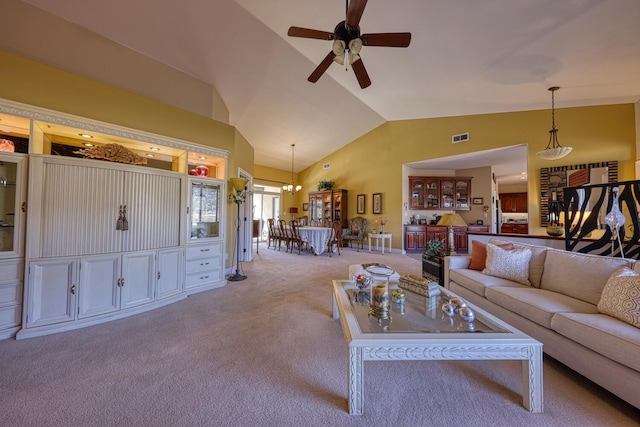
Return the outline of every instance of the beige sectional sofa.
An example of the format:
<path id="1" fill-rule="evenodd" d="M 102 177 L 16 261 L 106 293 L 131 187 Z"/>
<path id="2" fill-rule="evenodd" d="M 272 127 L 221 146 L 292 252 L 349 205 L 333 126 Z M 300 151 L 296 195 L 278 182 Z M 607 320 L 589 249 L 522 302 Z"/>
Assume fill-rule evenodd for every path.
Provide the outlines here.
<path id="1" fill-rule="evenodd" d="M 628 267 L 640 274 L 640 263 L 633 260 L 589 255 L 522 243 L 512 242 L 514 249 L 531 255 L 528 261 L 529 270 L 525 280 L 517 279 L 524 283 L 484 273 L 492 273 L 491 268 L 483 271 L 468 269 L 473 254 L 466 256 L 450 256 L 445 258 L 444 286 L 468 301 L 488 311 L 543 343 L 544 352 L 608 390 L 636 407 L 640 407 L 640 328 L 613 316 L 602 314 L 598 307 L 604 289 L 612 274 L 622 267 Z M 487 259 L 499 252 L 491 245 Z M 498 245 L 507 242 L 491 239 L 488 243 Z M 610 296 L 612 287 L 610 281 L 605 293 Z"/>

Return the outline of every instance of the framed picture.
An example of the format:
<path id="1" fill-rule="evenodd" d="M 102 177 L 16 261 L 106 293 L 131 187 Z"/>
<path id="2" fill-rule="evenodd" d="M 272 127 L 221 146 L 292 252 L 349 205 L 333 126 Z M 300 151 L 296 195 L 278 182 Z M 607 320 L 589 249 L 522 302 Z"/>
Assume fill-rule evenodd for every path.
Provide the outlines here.
<path id="1" fill-rule="evenodd" d="M 309 204 L 305 202 L 305 203 L 302 204 L 302 210 L 304 211 L 308 211 L 309 207 Z"/>
<path id="2" fill-rule="evenodd" d="M 483 198 L 479 197 L 480 198 L 473 198 L 472 201 L 473 205 L 482 205 L 483 203 Z"/>
<path id="3" fill-rule="evenodd" d="M 382 193 L 374 193 L 373 196 L 373 214 L 382 214 Z"/>
<path id="4" fill-rule="evenodd" d="M 366 202 L 366 198 L 365 194 L 358 194 L 357 197 L 357 214 L 365 214 Z"/>

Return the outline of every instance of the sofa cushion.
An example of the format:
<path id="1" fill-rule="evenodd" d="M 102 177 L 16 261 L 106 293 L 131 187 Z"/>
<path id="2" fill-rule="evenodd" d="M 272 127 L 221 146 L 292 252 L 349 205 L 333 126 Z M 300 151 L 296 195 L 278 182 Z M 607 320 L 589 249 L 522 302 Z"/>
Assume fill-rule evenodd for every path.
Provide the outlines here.
<path id="1" fill-rule="evenodd" d="M 640 371 L 640 329 L 612 317 L 602 314 L 570 313 L 558 313 L 552 318 L 551 326 L 554 331 L 600 354 L 637 371 Z"/>
<path id="2" fill-rule="evenodd" d="M 605 286 L 602 292 L 601 298 L 597 306 L 598 309 L 601 313 L 609 315 L 628 323 L 636 327 L 640 328 L 640 274 L 627 267 L 622 267 L 614 272 L 610 277 Z"/>
<path id="3" fill-rule="evenodd" d="M 488 300 L 547 328 L 551 328 L 551 320 L 554 315 L 559 312 L 567 312 L 598 313 L 596 306 L 561 294 L 531 287 L 492 287 L 485 290 L 485 295 Z"/>
<path id="4" fill-rule="evenodd" d="M 529 280 L 532 286 L 536 287 L 540 287 L 541 279 L 543 271 L 547 248 L 545 247 L 516 242 L 512 242 L 491 238 L 488 243 L 499 245 L 508 243 L 512 243 L 514 249 L 518 249 L 527 248 L 531 250 L 532 254 L 531 260 L 529 266 Z"/>
<path id="5" fill-rule="evenodd" d="M 450 270 L 449 275 L 450 281 L 455 283 L 481 296 L 485 297 L 485 288 L 489 287 L 498 286 L 528 287 L 527 286 L 502 278 L 492 276 L 488 276 L 477 270 L 465 269 L 457 269 L 455 270 Z"/>
<path id="6" fill-rule="evenodd" d="M 506 250 L 496 245 L 488 243 L 486 248 L 487 252 L 486 265 L 482 272 L 487 275 L 499 277 L 514 281 L 526 285 L 531 285 L 528 278 L 529 272 L 529 263 L 531 259 L 531 251 L 528 249 Z"/>
<path id="7" fill-rule="evenodd" d="M 603 288 L 611 274 L 619 268 L 625 266 L 630 266 L 630 262 L 626 259 L 585 254 L 548 248 L 541 283 L 541 288 L 573 297 L 597 305 L 600 299 Z"/>
<path id="8" fill-rule="evenodd" d="M 479 241 L 473 240 L 472 245 L 471 260 L 468 268 L 474 270 L 482 271 L 486 266 L 486 245 L 488 244 Z M 499 245 L 502 249 L 509 250 L 513 249 L 513 244 L 509 242 L 503 245 Z"/>

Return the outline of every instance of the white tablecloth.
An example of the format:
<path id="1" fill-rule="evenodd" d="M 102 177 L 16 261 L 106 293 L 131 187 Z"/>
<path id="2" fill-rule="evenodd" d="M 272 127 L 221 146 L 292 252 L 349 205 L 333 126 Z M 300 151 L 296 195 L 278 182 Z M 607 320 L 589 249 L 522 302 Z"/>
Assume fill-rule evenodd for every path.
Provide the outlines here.
<path id="1" fill-rule="evenodd" d="M 322 227 L 299 227 L 298 230 L 302 241 L 307 242 L 312 247 L 313 251 L 317 255 L 321 255 L 327 248 L 328 241 L 331 236 L 332 228 Z"/>

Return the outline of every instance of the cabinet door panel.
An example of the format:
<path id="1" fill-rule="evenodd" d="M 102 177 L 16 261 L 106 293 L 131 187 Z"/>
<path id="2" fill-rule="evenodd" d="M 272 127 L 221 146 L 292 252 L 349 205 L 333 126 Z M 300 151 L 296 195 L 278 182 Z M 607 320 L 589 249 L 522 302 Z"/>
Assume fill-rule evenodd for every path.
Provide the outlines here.
<path id="1" fill-rule="evenodd" d="M 125 188 L 121 203 L 126 204 L 129 230 L 122 232 L 123 240 L 122 251 L 135 251 L 178 246 L 179 240 L 181 179 L 177 177 L 141 173 L 127 172 L 124 187 Z"/>
<path id="2" fill-rule="evenodd" d="M 27 327 L 32 327 L 71 321 L 75 320 L 76 302 L 77 263 L 75 259 L 70 260 L 36 261 L 30 263 L 29 272 L 29 290 L 27 321 Z"/>
<path id="3" fill-rule="evenodd" d="M 156 279 L 155 256 L 155 252 L 142 252 L 138 253 L 127 254 L 122 256 L 122 279 L 123 281 L 121 289 L 121 308 L 123 309 L 144 304 L 153 301 L 154 297 L 154 287 Z"/>
<path id="4" fill-rule="evenodd" d="M 184 252 L 182 248 L 159 251 L 158 256 L 158 268 L 159 276 L 157 284 L 158 293 L 156 299 L 161 299 L 182 292 L 184 279 L 183 268 Z"/>
<path id="5" fill-rule="evenodd" d="M 79 309 L 79 318 L 88 317 L 116 311 L 120 308 L 119 299 L 120 296 L 118 284 L 120 265 L 120 255 L 106 256 L 86 258 L 81 259 L 80 266 Z"/>
<path id="6" fill-rule="evenodd" d="M 118 217 L 118 209 L 121 202 L 123 175 L 121 171 L 73 165 L 53 164 L 46 164 L 44 172 L 41 236 L 42 242 L 40 257 L 58 257 L 117 252 L 121 250 L 121 239 L 122 233 L 114 231 Z"/>

